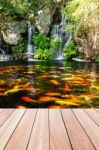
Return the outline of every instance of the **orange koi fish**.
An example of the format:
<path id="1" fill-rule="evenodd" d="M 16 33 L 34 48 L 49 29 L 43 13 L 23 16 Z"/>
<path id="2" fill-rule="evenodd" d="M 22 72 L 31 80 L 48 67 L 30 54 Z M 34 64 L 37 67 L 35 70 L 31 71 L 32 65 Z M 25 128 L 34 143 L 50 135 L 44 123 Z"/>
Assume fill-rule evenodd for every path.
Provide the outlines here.
<path id="1" fill-rule="evenodd" d="M 53 92 L 50 92 L 46 93 L 46 95 L 51 96 L 62 96 L 60 95 L 62 94 Z"/>
<path id="2" fill-rule="evenodd" d="M 27 96 L 22 96 L 24 97 L 20 98 L 26 102 L 33 102 L 33 98 L 32 100 L 31 98 Z"/>
<path id="3" fill-rule="evenodd" d="M 61 100 L 61 99 L 54 97 L 47 96 L 44 96 L 40 97 L 39 101 L 45 102 L 52 101 L 57 101 Z"/>
<path id="4" fill-rule="evenodd" d="M 49 81 L 55 85 L 60 85 L 61 83 L 59 81 L 55 80 L 51 80 Z"/>

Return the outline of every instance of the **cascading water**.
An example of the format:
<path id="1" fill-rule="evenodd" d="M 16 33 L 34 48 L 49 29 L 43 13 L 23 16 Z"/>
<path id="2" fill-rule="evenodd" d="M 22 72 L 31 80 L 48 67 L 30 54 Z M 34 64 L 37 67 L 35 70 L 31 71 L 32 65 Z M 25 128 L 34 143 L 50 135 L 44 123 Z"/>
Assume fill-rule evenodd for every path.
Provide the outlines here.
<path id="1" fill-rule="evenodd" d="M 34 52 L 34 46 L 32 42 L 32 36 L 34 35 L 35 31 L 34 25 L 33 27 L 29 22 L 28 29 L 28 40 L 26 52 L 24 55 L 24 59 L 27 59 L 29 61 L 33 58 Z"/>
<path id="2" fill-rule="evenodd" d="M 5 53 L 3 49 L 2 48 L 2 37 L 0 35 L 0 51 L 4 56 Z"/>
<path id="3" fill-rule="evenodd" d="M 52 36 L 57 39 L 60 40 L 61 44 L 61 46 L 57 51 L 57 53 L 55 57 L 56 60 L 62 60 L 63 59 L 64 51 L 63 52 L 64 48 L 66 48 L 68 44 L 72 38 L 72 32 L 70 31 L 66 31 L 65 26 L 66 28 L 66 24 L 68 24 L 68 18 L 64 16 L 62 16 L 62 19 L 60 24 L 53 25 L 52 32 Z"/>
<path id="4" fill-rule="evenodd" d="M 34 27 L 29 24 L 28 27 L 28 39 L 27 50 L 27 54 L 33 54 L 34 52 L 34 45 L 32 43 L 32 37 L 35 31 Z"/>

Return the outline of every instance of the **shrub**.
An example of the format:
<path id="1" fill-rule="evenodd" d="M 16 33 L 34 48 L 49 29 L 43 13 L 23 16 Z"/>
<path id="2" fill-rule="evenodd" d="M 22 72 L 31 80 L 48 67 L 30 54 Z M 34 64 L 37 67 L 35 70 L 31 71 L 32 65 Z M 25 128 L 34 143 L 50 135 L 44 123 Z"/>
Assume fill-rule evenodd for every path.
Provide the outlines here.
<path id="1" fill-rule="evenodd" d="M 44 49 L 42 50 L 46 49 L 49 49 L 50 45 L 50 38 L 45 35 L 41 33 L 34 35 L 32 39 L 34 44 L 35 44 L 36 48 L 39 49 Z"/>
<path id="2" fill-rule="evenodd" d="M 52 59 L 54 56 L 54 51 L 52 51 L 45 49 L 46 50 L 40 49 L 36 49 L 35 52 L 34 58 L 37 59 L 45 60 Z"/>
<path id="3" fill-rule="evenodd" d="M 50 46 L 53 50 L 57 51 L 61 46 L 61 40 L 57 38 L 52 38 L 51 41 Z"/>
<path id="4" fill-rule="evenodd" d="M 99 63 L 99 56 L 98 56 L 95 61 L 97 63 Z"/>
<path id="5" fill-rule="evenodd" d="M 26 48 L 26 44 L 25 41 L 20 41 L 13 49 L 14 54 L 15 53 L 19 53 L 20 54 L 24 52 Z"/>
<path id="6" fill-rule="evenodd" d="M 74 42 L 72 41 L 74 40 L 70 41 L 66 48 L 64 50 L 64 57 L 67 59 L 72 59 L 70 58 L 74 57 L 78 55 L 77 47 L 76 47 Z"/>

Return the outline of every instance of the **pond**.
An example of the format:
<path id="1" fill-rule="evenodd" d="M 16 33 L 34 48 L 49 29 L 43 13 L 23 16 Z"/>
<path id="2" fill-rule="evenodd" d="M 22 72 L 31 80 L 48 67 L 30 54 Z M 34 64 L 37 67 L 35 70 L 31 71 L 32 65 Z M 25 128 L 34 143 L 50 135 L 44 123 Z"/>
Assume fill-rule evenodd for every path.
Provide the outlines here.
<path id="1" fill-rule="evenodd" d="M 71 62 L 61 61 L 40 61 L 38 62 L 25 62 L 20 63 L 11 62 L 13 63 L 4 62 L 6 63 L 2 62 L 0 64 L 0 108 L 99 108 L 99 72 L 98 67 L 99 69 L 99 64 L 89 63 L 81 63 L 70 61 Z"/>

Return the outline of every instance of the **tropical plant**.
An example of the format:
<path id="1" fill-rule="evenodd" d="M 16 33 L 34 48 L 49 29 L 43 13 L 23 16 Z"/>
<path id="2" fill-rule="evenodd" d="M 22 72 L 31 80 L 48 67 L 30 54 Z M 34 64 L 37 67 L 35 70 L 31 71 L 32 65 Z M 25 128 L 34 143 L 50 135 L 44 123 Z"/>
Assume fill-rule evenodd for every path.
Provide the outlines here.
<path id="1" fill-rule="evenodd" d="M 57 51 L 61 46 L 61 40 L 57 38 L 51 38 L 50 46 L 52 50 L 53 50 Z"/>
<path id="2" fill-rule="evenodd" d="M 24 52 L 26 49 L 26 42 L 24 41 L 20 41 L 17 45 L 13 47 L 13 52 L 16 53 L 20 54 Z"/>
<path id="3" fill-rule="evenodd" d="M 45 60 L 52 59 L 54 56 L 54 51 L 49 50 L 45 49 L 46 50 L 40 49 L 36 49 L 35 52 L 34 58 L 37 59 Z"/>
<path id="4" fill-rule="evenodd" d="M 34 58 L 37 59 L 45 60 L 52 59 L 54 56 L 54 52 L 46 49 L 45 50 L 41 49 L 36 49 L 35 52 Z"/>
<path id="5" fill-rule="evenodd" d="M 42 50 L 46 49 L 49 49 L 50 45 L 50 38 L 45 35 L 41 33 L 37 33 L 39 34 L 34 35 L 32 39 L 34 44 L 35 44 L 36 48 L 39 49 L 44 49 Z"/>
<path id="6" fill-rule="evenodd" d="M 76 47 L 74 42 L 72 41 L 74 40 L 70 41 L 66 48 L 64 50 L 64 58 L 68 59 L 68 60 L 72 58 L 73 57 L 77 56 L 78 54 L 77 47 Z"/>
<path id="7" fill-rule="evenodd" d="M 74 30 L 74 38 L 76 42 L 78 45 L 79 46 L 83 47 L 84 51 L 85 57 L 91 59 L 94 57 L 94 58 L 98 55 L 99 55 L 98 49 L 99 45 L 98 47 L 99 36 L 97 36 L 97 34 L 99 27 L 99 1 L 97 0 L 70 0 L 72 1 L 68 1 L 65 8 L 63 9 L 62 10 L 63 14 L 67 16 L 71 21 L 70 25 L 72 25 Z"/>

